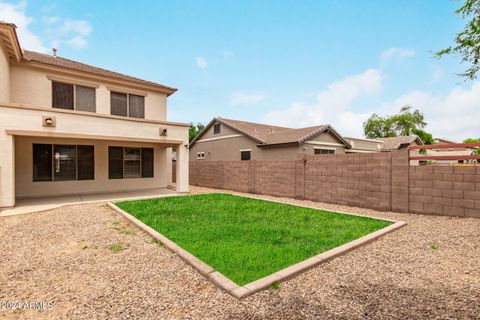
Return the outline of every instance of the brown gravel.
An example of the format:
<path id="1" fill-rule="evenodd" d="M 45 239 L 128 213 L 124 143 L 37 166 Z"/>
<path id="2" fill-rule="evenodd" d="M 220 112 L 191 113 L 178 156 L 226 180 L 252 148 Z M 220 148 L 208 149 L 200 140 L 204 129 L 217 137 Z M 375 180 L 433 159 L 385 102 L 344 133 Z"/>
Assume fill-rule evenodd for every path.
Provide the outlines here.
<path id="1" fill-rule="evenodd" d="M 370 244 L 320 266 L 281 285 L 281 289 L 264 291 L 240 301 L 219 290 L 173 254 L 151 241 L 149 237 L 131 226 L 116 213 L 103 204 L 70 206 L 45 212 L 0 218 L 0 301 L 35 301 L 54 302 L 51 310 L 0 310 L 0 318 L 128 319 L 413 319 L 480 319 L 480 219 L 388 213 L 303 201 L 299 201 L 304 204 L 326 209 L 352 212 L 407 221 L 408 225 Z M 211 189 L 191 187 L 194 193 L 215 191 Z M 115 253 L 108 247 L 114 243 L 123 250 Z M 280 199 L 294 204 L 298 200 Z"/>

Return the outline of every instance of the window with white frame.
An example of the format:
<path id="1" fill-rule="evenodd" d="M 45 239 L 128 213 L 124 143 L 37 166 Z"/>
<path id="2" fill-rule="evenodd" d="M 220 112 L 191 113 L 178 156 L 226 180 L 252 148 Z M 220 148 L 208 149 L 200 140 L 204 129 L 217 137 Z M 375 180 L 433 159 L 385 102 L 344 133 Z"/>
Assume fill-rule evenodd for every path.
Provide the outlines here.
<path id="1" fill-rule="evenodd" d="M 249 149 L 245 149 L 247 150 L 240 150 L 240 157 L 242 161 L 247 161 L 251 159 L 251 150 Z"/>
<path id="2" fill-rule="evenodd" d="M 314 154 L 333 154 L 335 153 L 335 149 L 316 148 L 314 148 Z"/>
<path id="3" fill-rule="evenodd" d="M 204 160 L 205 158 L 205 153 L 203 152 L 197 152 L 197 160 Z"/>

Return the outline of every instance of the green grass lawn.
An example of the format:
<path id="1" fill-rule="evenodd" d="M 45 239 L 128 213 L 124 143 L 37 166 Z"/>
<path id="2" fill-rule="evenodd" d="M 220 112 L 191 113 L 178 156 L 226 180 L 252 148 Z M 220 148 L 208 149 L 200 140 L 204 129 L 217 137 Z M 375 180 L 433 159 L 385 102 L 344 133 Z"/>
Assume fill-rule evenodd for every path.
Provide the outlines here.
<path id="1" fill-rule="evenodd" d="M 205 194 L 120 202 L 115 204 L 145 223 L 238 284 L 243 285 L 273 273 L 293 264 L 390 225 L 391 222 L 318 210 L 225 194 Z"/>

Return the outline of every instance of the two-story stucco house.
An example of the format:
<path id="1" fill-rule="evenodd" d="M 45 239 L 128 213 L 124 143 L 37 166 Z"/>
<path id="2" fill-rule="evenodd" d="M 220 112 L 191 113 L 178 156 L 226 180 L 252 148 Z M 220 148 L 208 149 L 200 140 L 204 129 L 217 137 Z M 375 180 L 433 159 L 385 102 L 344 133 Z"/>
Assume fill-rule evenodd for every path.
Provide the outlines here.
<path id="1" fill-rule="evenodd" d="M 177 89 L 59 57 L 54 54 L 48 55 L 22 50 L 18 41 L 15 24 L 0 23 L 0 207 L 14 206 L 16 198 L 124 191 L 166 187 L 171 181 L 171 148 L 175 146 L 177 154 L 177 168 L 176 173 L 177 191 L 188 192 L 188 124 L 167 122 L 167 97 L 174 93 Z"/>

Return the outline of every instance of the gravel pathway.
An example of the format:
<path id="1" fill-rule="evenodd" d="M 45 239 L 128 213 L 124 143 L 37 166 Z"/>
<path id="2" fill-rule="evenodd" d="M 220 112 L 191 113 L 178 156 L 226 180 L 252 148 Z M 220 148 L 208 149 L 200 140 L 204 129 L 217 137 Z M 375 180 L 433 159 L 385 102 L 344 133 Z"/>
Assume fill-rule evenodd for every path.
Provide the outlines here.
<path id="1" fill-rule="evenodd" d="M 408 225 L 372 243 L 313 269 L 281 285 L 280 289 L 271 289 L 239 301 L 222 292 L 174 255 L 129 224 L 104 204 L 70 206 L 39 213 L 0 218 L 0 302 L 37 302 L 54 303 L 49 309 L 46 304 L 43 310 L 24 309 L 11 311 L 0 307 L 0 318 L 12 319 L 27 318 L 84 319 L 337 319 L 480 319 L 480 219 L 390 213 L 282 198 L 286 202 L 303 204 L 325 209 L 345 211 L 407 221 Z M 192 187 L 192 193 L 215 192 L 213 189 Z M 267 196 L 255 196 L 259 198 L 274 199 Z"/>

